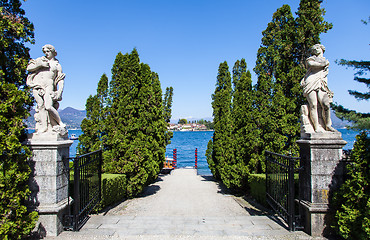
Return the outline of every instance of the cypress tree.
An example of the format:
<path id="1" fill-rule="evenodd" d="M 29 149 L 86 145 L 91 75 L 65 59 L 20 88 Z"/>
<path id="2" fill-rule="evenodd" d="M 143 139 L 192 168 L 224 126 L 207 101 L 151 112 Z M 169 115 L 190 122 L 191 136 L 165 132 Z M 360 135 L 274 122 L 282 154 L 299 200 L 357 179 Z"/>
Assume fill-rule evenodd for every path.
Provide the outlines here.
<path id="1" fill-rule="evenodd" d="M 309 54 L 309 48 L 320 41 L 320 33 L 328 31 L 332 25 L 324 21 L 323 16 L 325 12 L 320 6 L 321 1 L 314 1 L 302 0 L 297 13 L 298 17 L 294 20 L 289 5 L 284 5 L 275 12 L 272 20 L 263 33 L 262 43 L 257 55 L 256 67 L 254 69 L 258 77 L 258 81 L 255 87 L 256 92 L 257 126 L 261 130 L 260 141 L 261 144 L 258 149 L 263 170 L 264 166 L 263 160 L 264 151 L 268 150 L 284 154 L 289 153 L 298 154 L 298 148 L 295 142 L 298 138 L 299 134 L 299 126 L 300 106 L 306 101 L 303 97 L 299 83 L 305 72 L 305 60 Z"/>
<path id="2" fill-rule="evenodd" d="M 171 109 L 172 105 L 173 89 L 172 87 L 167 87 L 166 90 L 166 92 L 164 96 L 163 106 L 164 108 L 164 113 L 166 122 L 169 123 L 171 118 Z"/>
<path id="3" fill-rule="evenodd" d="M 288 86 L 287 75 L 294 66 L 294 60 L 291 53 L 294 48 L 294 29 L 295 23 L 289 5 L 284 5 L 274 13 L 272 21 L 268 25 L 266 29 L 262 34 L 263 35 L 261 47 L 258 51 L 256 66 L 254 69 L 258 77 L 258 81 L 256 87 L 257 126 L 261 132 L 258 150 L 259 156 L 259 165 L 263 168 L 259 170 L 264 170 L 264 151 L 267 150 L 282 153 L 289 147 L 287 134 L 298 135 L 299 126 L 298 123 L 298 113 L 294 120 L 289 122 L 288 119 L 292 117 L 289 113 L 289 99 L 284 95 L 284 88 L 288 88 L 285 91 L 289 93 Z M 296 129 L 291 130 L 291 127 Z"/>
<path id="4" fill-rule="evenodd" d="M 214 176 L 219 177 L 226 186 L 226 187 L 236 189 L 240 188 L 242 183 L 241 179 L 240 171 L 245 171 L 244 167 L 235 161 L 234 146 L 234 142 L 232 136 L 231 100 L 232 96 L 231 78 L 227 61 L 221 63 L 219 67 L 215 92 L 212 96 L 213 102 L 212 102 L 214 121 L 214 127 L 213 144 L 208 144 L 212 146 L 212 159 L 209 163 L 211 170 L 214 174 Z"/>
<path id="5" fill-rule="evenodd" d="M 164 117 L 167 124 L 169 124 L 171 117 L 171 112 L 173 93 L 173 88 L 171 87 L 167 87 L 166 90 L 166 92 L 164 96 L 163 105 Z M 169 131 L 167 131 L 166 134 L 166 145 L 170 144 L 170 140 L 173 136 L 173 132 Z"/>
<path id="6" fill-rule="evenodd" d="M 107 112 L 108 92 L 108 77 L 104 73 L 98 83 L 97 94 L 93 96 L 89 96 L 86 102 L 86 117 L 81 123 L 81 128 L 84 133 L 79 136 L 78 153 L 83 154 L 97 150 L 103 148 L 103 144 L 105 140 L 106 136 L 105 127 L 105 121 Z"/>
<path id="7" fill-rule="evenodd" d="M 320 43 L 320 34 L 325 33 L 332 28 L 332 24 L 324 21 L 325 10 L 321 6 L 322 0 L 301 0 L 299 6 L 298 10 L 296 13 L 298 17 L 296 19 L 296 28 L 295 26 L 296 38 L 297 44 L 296 51 L 293 52 L 298 60 L 302 67 L 305 67 L 305 61 L 310 55 L 309 49 L 315 44 Z"/>
<path id="8" fill-rule="evenodd" d="M 1 1 L 0 12 L 0 30 L 1 28 L 0 39 L 0 239 L 19 239 L 28 234 L 35 226 L 37 218 L 37 212 L 28 212 L 26 205 L 26 201 L 30 193 L 28 183 L 30 169 L 27 163 L 27 159 L 31 155 L 29 148 L 21 144 L 26 138 L 26 133 L 23 121 L 29 115 L 29 111 L 33 103 L 29 92 L 26 86 L 26 68 L 30 58 L 29 49 L 25 47 L 25 43 L 33 43 L 34 39 L 33 26 L 24 15 L 25 13 L 21 6 L 21 2 L 17 0 Z"/>
<path id="9" fill-rule="evenodd" d="M 253 89 L 252 88 L 252 82 L 250 70 L 247 70 L 245 59 L 241 59 L 241 61 L 236 61 L 233 70 L 233 84 L 234 88 L 233 95 L 233 100 L 232 117 L 234 125 L 234 130 L 233 132 L 235 144 L 235 154 L 236 162 L 243 162 L 248 168 L 248 172 L 256 172 L 257 161 L 256 160 L 256 149 L 258 145 L 256 138 L 259 134 L 259 130 L 256 126 L 255 119 L 255 111 L 254 102 L 255 102 Z"/>
<path id="10" fill-rule="evenodd" d="M 143 188 L 158 176 L 164 160 L 166 146 L 169 140 L 163 107 L 162 92 L 158 76 L 157 74 L 151 71 L 149 65 L 140 62 L 138 53 L 135 48 L 130 54 L 126 54 L 118 53 L 115 60 L 112 70 L 112 79 L 109 85 L 109 104 L 107 110 L 105 127 L 106 139 L 104 143 L 104 167 L 106 171 L 113 173 L 121 173 L 126 175 L 127 183 L 127 196 L 132 197 L 141 192 Z"/>

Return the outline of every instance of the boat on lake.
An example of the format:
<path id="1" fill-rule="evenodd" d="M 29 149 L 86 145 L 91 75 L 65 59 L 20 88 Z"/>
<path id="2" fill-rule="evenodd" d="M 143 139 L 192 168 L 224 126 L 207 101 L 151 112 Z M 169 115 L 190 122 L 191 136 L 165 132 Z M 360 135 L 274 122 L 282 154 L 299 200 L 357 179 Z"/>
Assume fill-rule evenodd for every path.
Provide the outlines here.
<path id="1" fill-rule="evenodd" d="M 162 174 L 167 174 L 171 172 L 175 167 L 174 164 L 174 160 L 172 158 L 166 157 L 164 162 L 163 167 L 161 171 Z"/>
<path id="2" fill-rule="evenodd" d="M 77 134 L 71 134 L 70 138 L 68 139 L 73 140 L 78 140 L 78 136 L 75 135 Z"/>

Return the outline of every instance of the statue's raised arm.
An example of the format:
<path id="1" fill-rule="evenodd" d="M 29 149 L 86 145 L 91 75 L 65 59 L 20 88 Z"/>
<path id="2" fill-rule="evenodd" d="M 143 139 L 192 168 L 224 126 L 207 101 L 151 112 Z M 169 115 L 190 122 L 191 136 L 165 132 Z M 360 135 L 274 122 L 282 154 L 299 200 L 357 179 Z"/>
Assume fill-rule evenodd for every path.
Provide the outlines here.
<path id="1" fill-rule="evenodd" d="M 34 116 L 36 121 L 35 132 L 36 135 L 49 135 L 58 134 L 61 136 L 66 136 L 67 132 L 65 124 L 62 122 L 57 110 L 59 106 L 58 101 L 62 100 L 62 95 L 64 87 L 64 81 L 65 75 L 62 71 L 62 68 L 57 59 L 56 60 L 57 53 L 55 49 L 52 45 L 48 44 L 42 47 L 42 50 L 45 56 L 35 59 L 31 59 L 27 67 L 29 74 L 27 78 L 27 85 L 32 89 L 33 95 L 37 104 L 36 108 L 36 112 Z"/>
<path id="2" fill-rule="evenodd" d="M 333 92 L 328 87 L 327 77 L 328 73 L 329 62 L 323 55 L 325 48 L 322 44 L 316 44 L 311 47 L 312 56 L 306 59 L 307 72 L 301 82 L 304 96 L 306 97 L 309 104 L 302 106 L 302 117 L 303 131 L 309 133 L 314 132 L 336 131 L 331 125 L 332 125 L 330 114 L 330 103 L 332 102 Z"/>

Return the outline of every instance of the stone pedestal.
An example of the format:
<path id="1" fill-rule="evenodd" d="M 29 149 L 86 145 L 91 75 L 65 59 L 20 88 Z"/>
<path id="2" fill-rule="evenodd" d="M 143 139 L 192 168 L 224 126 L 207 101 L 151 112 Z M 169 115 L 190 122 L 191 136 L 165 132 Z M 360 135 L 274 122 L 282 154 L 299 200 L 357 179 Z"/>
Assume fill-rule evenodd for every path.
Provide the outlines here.
<path id="1" fill-rule="evenodd" d="M 68 174 L 67 170 L 69 153 L 69 148 L 74 141 L 69 140 L 47 141 L 30 140 L 26 143 L 32 152 L 32 156 L 29 161 L 32 172 L 30 177 L 29 184 L 31 192 L 30 201 L 30 207 L 39 212 L 39 220 L 37 226 L 37 230 L 41 235 L 56 236 L 63 231 L 62 220 L 68 201 Z"/>
<path id="2" fill-rule="evenodd" d="M 328 225 L 331 217 L 329 213 L 329 200 L 333 190 L 338 188 L 343 181 L 344 167 L 341 161 L 342 157 L 342 149 L 346 143 L 342 138 L 340 132 L 326 132 L 324 133 L 306 133 L 301 139 L 296 142 L 300 145 L 301 166 L 304 170 L 300 171 L 299 180 L 299 193 L 301 201 L 300 206 L 300 212 L 303 218 L 305 232 L 313 236 L 324 236 L 330 234 L 330 228 Z"/>

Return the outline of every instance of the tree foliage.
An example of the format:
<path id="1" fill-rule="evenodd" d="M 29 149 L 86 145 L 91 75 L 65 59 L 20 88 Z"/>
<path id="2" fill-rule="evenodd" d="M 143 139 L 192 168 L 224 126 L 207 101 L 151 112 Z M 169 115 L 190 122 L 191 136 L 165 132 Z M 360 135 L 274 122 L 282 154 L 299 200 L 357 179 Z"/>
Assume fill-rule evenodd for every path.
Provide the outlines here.
<path id="1" fill-rule="evenodd" d="M 328 31 L 333 26 L 324 20 L 323 16 L 325 12 L 320 6 L 321 1 L 315 1 L 301 0 L 297 13 L 297 18 L 293 17 L 289 5 L 284 5 L 273 14 L 272 20 L 262 34 L 261 46 L 258 51 L 257 56 L 256 66 L 254 70 L 258 77 L 257 83 L 255 86 L 255 93 L 256 123 L 258 129 L 260 129 L 259 141 L 260 145 L 257 148 L 259 159 L 263 170 L 264 166 L 263 160 L 265 149 L 283 154 L 290 153 L 296 155 L 299 153 L 296 141 L 299 137 L 300 125 L 299 121 L 300 113 L 300 106 L 305 102 L 300 85 L 300 81 L 303 77 L 306 71 L 305 66 L 305 60 L 309 55 L 309 48 L 315 44 L 320 42 L 320 34 Z"/>
<path id="2" fill-rule="evenodd" d="M 362 133 L 356 136 L 356 141 L 350 157 L 353 164 L 348 165 L 348 179 L 334 195 L 334 204 L 337 209 L 335 215 L 336 221 L 333 226 L 339 235 L 346 239 L 370 239 L 370 139 L 367 131 L 363 131 Z"/>
<path id="3" fill-rule="evenodd" d="M 256 91 L 257 124 L 260 131 L 260 144 L 258 148 L 260 164 L 264 170 L 264 151 L 268 150 L 284 154 L 291 152 L 298 152 L 298 148 L 295 142 L 299 135 L 299 106 L 303 103 L 301 91 L 299 83 L 305 71 L 299 65 L 298 58 L 292 53 L 297 52 L 296 32 L 295 28 L 296 22 L 291 12 L 289 5 L 284 5 L 273 14 L 272 20 L 262 34 L 261 46 L 258 51 L 256 65 L 254 69 L 258 77 L 257 83 L 255 87 Z"/>
<path id="4" fill-rule="evenodd" d="M 365 84 L 368 90 L 367 92 L 361 92 L 353 90 L 348 90 L 349 94 L 355 97 L 359 101 L 363 100 L 368 101 L 370 96 L 370 90 L 369 92 L 370 84 L 370 78 L 367 77 L 370 72 L 370 61 L 356 61 L 354 60 L 350 61 L 342 59 L 336 62 L 340 65 L 354 68 L 357 72 L 355 74 L 354 80 L 361 83 Z M 333 104 L 332 106 L 335 111 L 335 113 L 341 120 L 346 119 L 354 124 L 350 128 L 361 130 L 370 129 L 370 113 L 360 113 L 356 111 L 348 109 L 342 106 L 343 105 Z M 362 22 L 367 25 L 366 21 Z"/>
<path id="5" fill-rule="evenodd" d="M 166 122 L 169 123 L 171 118 L 171 113 L 173 93 L 173 88 L 171 87 L 167 87 L 166 90 L 164 97 L 163 105 L 165 118 Z"/>
<path id="6" fill-rule="evenodd" d="M 214 132 L 212 141 L 207 145 L 213 149 L 207 149 L 207 158 L 209 166 L 213 175 L 224 183 L 226 187 L 236 190 L 244 188 L 247 182 L 247 169 L 244 162 L 235 158 L 235 143 L 233 134 L 232 107 L 232 94 L 231 77 L 227 61 L 221 63 L 219 67 L 215 91 L 212 97 L 213 102 L 212 102 L 214 122 Z M 243 74 L 241 70 L 239 74 Z"/>
<path id="7" fill-rule="evenodd" d="M 251 74 L 246 65 L 245 59 L 241 59 L 236 61 L 233 68 L 233 85 L 234 89 L 233 94 L 232 117 L 234 125 L 233 133 L 235 144 L 235 155 L 236 161 L 244 164 L 243 168 L 248 169 L 244 174 L 247 172 L 256 172 L 258 164 L 258 156 L 256 156 L 256 150 L 258 146 L 258 138 L 255 137 L 260 135 L 260 131 L 257 127 L 255 118 L 257 114 L 255 106 L 255 92 L 253 91 Z"/>
<path id="8" fill-rule="evenodd" d="M 29 50 L 25 45 L 26 42 L 33 43 L 33 26 L 24 15 L 25 13 L 21 6 L 21 2 L 17 0 L 9 1 L 1 1 L 0 10 L 0 26 L 1 30 L 0 47 L 0 199 L 0 239 L 19 239 L 29 233 L 34 228 L 37 217 L 37 212 L 28 212 L 25 203 L 30 192 L 28 186 L 28 181 L 30 169 L 27 163 L 27 159 L 30 155 L 30 150 L 25 146 L 20 143 L 26 139 L 25 127 L 23 121 L 28 115 L 33 102 L 29 92 L 26 87 L 26 67 L 30 58 L 29 54 Z"/>
<path id="9" fill-rule="evenodd" d="M 256 65 L 254 70 L 258 78 L 256 85 L 252 86 L 251 74 L 247 69 L 244 59 L 236 61 L 233 70 L 233 90 L 232 90 L 229 70 L 226 62 L 220 64 L 217 79 L 216 88 L 212 98 L 212 102 L 214 121 L 214 131 L 213 139 L 208 143 L 206 155 L 210 170 L 215 177 L 221 180 L 229 188 L 239 190 L 245 187 L 249 173 L 260 173 L 265 171 L 265 151 L 268 150 L 283 154 L 291 153 L 297 155 L 299 153 L 296 141 L 299 137 L 300 129 L 300 107 L 305 102 L 300 85 L 300 82 L 306 71 L 304 62 L 308 55 L 309 48 L 320 41 L 320 34 L 331 28 L 331 24 L 324 21 L 323 16 L 325 12 L 320 6 L 321 1 L 313 1 L 301 0 L 296 19 L 292 14 L 289 5 L 284 5 L 273 14 L 272 20 L 262 34 L 261 46 L 258 50 Z"/>
<path id="10" fill-rule="evenodd" d="M 83 134 L 79 137 L 78 152 L 80 154 L 84 154 L 90 152 L 95 151 L 101 148 L 104 149 L 104 144 L 107 136 L 106 131 L 105 124 L 106 124 L 105 120 L 107 116 L 108 100 L 108 77 L 104 73 L 98 83 L 97 94 L 93 96 L 91 94 L 87 99 L 85 107 L 86 111 L 86 116 L 81 123 L 81 127 Z"/>
<path id="11" fill-rule="evenodd" d="M 102 146 L 105 172 L 126 174 L 126 195 L 131 198 L 141 192 L 143 188 L 157 177 L 163 164 L 166 146 L 173 135 L 167 131 L 167 124 L 166 120 L 170 118 L 172 99 L 172 93 L 168 92 L 166 105 L 162 98 L 162 92 L 158 75 L 150 70 L 149 65 L 140 62 L 139 55 L 135 48 L 130 54 L 117 53 L 112 69 L 112 77 L 110 83 L 104 74 L 98 84 L 97 95 L 89 97 L 86 104 L 87 116 L 81 126 L 84 132 L 81 136 L 81 143 L 80 148 L 84 151 L 91 151 Z"/>
<path id="12" fill-rule="evenodd" d="M 183 124 L 183 125 L 188 123 L 187 119 L 179 119 L 178 124 Z"/>

